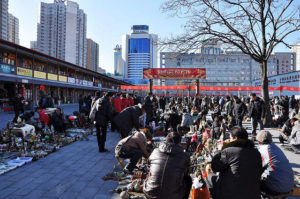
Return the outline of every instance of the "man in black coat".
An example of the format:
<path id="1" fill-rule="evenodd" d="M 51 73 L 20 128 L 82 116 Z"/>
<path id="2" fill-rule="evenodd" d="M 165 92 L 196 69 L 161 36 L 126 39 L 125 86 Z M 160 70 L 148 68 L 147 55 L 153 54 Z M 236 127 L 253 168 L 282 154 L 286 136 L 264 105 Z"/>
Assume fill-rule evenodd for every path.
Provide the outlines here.
<path id="1" fill-rule="evenodd" d="M 92 107 L 91 112 L 93 112 L 95 108 L 96 110 L 96 112 L 94 120 L 96 125 L 96 129 L 97 137 L 99 152 L 106 152 L 109 150 L 105 149 L 106 136 L 108 123 L 108 122 L 112 120 L 113 110 L 113 108 L 110 102 L 113 94 L 111 93 L 107 93 L 102 97 L 97 99 L 94 103 Z"/>
<path id="2" fill-rule="evenodd" d="M 193 101 L 193 104 L 197 109 L 199 112 L 201 109 L 201 105 L 202 101 L 199 95 L 200 94 L 197 94 Z"/>
<path id="3" fill-rule="evenodd" d="M 163 96 L 159 98 L 159 101 L 160 109 L 163 109 L 163 112 L 165 110 L 166 102 L 166 98 L 165 100 L 164 96 Z"/>
<path id="4" fill-rule="evenodd" d="M 148 179 L 145 181 L 143 190 L 145 194 L 148 199 L 188 199 L 192 183 L 191 179 L 188 173 L 190 163 L 190 159 L 188 154 L 184 151 L 182 147 L 178 145 L 181 140 L 181 136 L 176 133 L 170 133 L 166 138 L 166 143 L 163 143 L 157 148 L 153 151 L 149 158 L 150 168 L 150 173 Z"/>
<path id="5" fill-rule="evenodd" d="M 114 121 L 118 128 L 120 132 L 122 139 L 128 136 L 129 132 L 134 128 L 138 131 L 140 127 L 139 118 L 141 116 L 145 113 L 145 107 L 140 104 L 134 106 L 128 107 L 125 109 L 114 118 Z"/>
<path id="6" fill-rule="evenodd" d="M 248 140 L 248 135 L 246 130 L 238 126 L 235 126 L 230 134 L 230 141 L 227 145 L 223 144 L 222 150 L 217 154 L 213 157 L 211 165 L 212 169 L 214 173 L 220 172 L 218 178 L 215 176 L 211 178 L 212 183 L 207 183 L 212 185 L 212 195 L 214 199 L 260 199 L 260 180 L 262 172 L 262 165 L 261 156 L 259 152 L 255 147 L 253 142 L 250 140 Z"/>
<path id="7" fill-rule="evenodd" d="M 61 112 L 61 108 L 57 108 L 55 112 L 52 115 L 50 119 L 50 123 L 49 126 L 53 125 L 55 132 L 61 133 L 64 132 L 65 128 L 64 117 L 63 113 Z"/>
<path id="8" fill-rule="evenodd" d="M 236 96 L 234 96 L 234 102 L 235 100 L 233 114 L 235 118 L 236 122 L 237 125 L 241 127 L 242 127 L 242 122 L 245 115 L 247 111 L 247 106 Z"/>
<path id="9" fill-rule="evenodd" d="M 24 97 L 20 94 L 19 94 L 14 98 L 13 103 L 13 104 L 15 115 L 15 116 L 13 120 L 14 123 L 16 123 L 18 118 L 20 114 L 20 113 L 24 113 Z"/>
<path id="10" fill-rule="evenodd" d="M 152 121 L 154 113 L 155 103 L 156 102 L 155 97 L 154 97 L 152 92 L 149 92 L 148 96 L 145 99 L 145 104 L 144 102 L 146 114 L 146 125 L 149 125 L 149 122 Z"/>
<path id="11" fill-rule="evenodd" d="M 264 129 L 263 124 L 263 120 L 265 116 L 265 105 L 263 100 L 257 97 L 255 93 L 252 93 L 251 95 L 251 99 L 248 110 L 249 117 L 251 117 L 252 131 L 252 138 L 254 139 L 256 135 L 256 130 L 258 123 L 260 127 L 260 131 Z"/>

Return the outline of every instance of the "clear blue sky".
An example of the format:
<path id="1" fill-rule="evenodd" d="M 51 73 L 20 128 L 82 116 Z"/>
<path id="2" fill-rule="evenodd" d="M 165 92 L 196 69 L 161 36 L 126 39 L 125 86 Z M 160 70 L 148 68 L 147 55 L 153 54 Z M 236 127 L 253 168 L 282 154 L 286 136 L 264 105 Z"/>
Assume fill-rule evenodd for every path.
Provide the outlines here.
<path id="1" fill-rule="evenodd" d="M 167 14 L 160 11 L 160 7 L 164 0 L 72 0 L 78 3 L 80 8 L 87 14 L 87 37 L 92 39 L 100 45 L 100 66 L 109 72 L 113 72 L 113 49 L 116 44 L 121 44 L 122 35 L 130 32 L 130 27 L 133 25 L 149 25 L 150 33 L 158 34 L 161 39 L 171 35 L 176 35 L 183 32 L 184 19 L 171 17 Z M 36 40 L 37 28 L 38 5 L 42 2 L 52 3 L 54 0 L 9 0 L 9 12 L 19 18 L 20 28 L 19 32 L 20 36 L 20 44 L 27 47 L 30 47 L 30 41 Z M 289 42 L 299 41 L 300 36 L 295 34 L 288 38 Z M 274 50 L 276 51 L 290 51 L 281 45 Z"/>

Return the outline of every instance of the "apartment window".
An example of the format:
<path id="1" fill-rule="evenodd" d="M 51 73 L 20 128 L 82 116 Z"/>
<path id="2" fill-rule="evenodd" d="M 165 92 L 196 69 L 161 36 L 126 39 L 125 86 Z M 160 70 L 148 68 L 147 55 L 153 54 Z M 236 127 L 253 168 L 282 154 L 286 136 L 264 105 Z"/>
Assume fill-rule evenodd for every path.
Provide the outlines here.
<path id="1" fill-rule="evenodd" d="M 38 71 L 42 71 L 42 72 L 46 71 L 46 64 L 38 61 L 35 61 L 34 64 L 34 69 Z"/>

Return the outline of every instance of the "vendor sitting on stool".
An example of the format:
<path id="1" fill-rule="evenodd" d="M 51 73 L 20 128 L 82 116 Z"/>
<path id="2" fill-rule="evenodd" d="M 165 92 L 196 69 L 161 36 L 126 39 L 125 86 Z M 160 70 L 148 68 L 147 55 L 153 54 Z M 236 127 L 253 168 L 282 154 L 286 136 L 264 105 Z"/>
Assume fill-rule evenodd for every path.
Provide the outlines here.
<path id="1" fill-rule="evenodd" d="M 130 159 L 129 163 L 125 166 L 124 171 L 124 173 L 128 174 L 132 174 L 133 171 L 137 163 L 141 157 L 148 158 L 149 154 L 146 149 L 147 141 L 150 141 L 152 138 L 152 136 L 148 129 L 145 128 L 140 131 L 135 131 L 132 135 L 120 140 L 115 149 L 115 153 L 117 157 L 124 158 L 128 158 Z"/>
<path id="2" fill-rule="evenodd" d="M 52 124 L 53 125 L 55 132 L 61 133 L 64 132 L 65 128 L 63 113 L 61 113 L 61 108 L 57 108 L 56 110 L 57 111 L 53 113 L 50 120 L 50 128 Z"/>

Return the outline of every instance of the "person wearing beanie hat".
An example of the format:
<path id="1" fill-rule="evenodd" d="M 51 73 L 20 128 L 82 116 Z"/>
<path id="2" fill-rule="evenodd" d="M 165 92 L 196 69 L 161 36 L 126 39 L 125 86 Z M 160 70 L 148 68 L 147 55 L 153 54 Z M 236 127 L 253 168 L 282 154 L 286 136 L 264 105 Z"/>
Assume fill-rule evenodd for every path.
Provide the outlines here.
<path id="1" fill-rule="evenodd" d="M 287 193 L 293 190 L 294 182 L 293 171 L 288 160 L 280 148 L 275 145 L 272 141 L 272 136 L 269 131 L 261 130 L 257 135 L 258 147 L 260 154 L 261 152 L 263 168 L 264 170 L 261 177 L 261 190 L 267 194 L 276 195 Z"/>
<path id="2" fill-rule="evenodd" d="M 166 136 L 166 142 L 160 144 L 160 146 L 153 151 L 149 158 L 150 170 L 148 179 L 146 179 L 144 184 L 143 191 L 148 199 L 162 199 L 166 198 L 177 199 L 188 199 L 190 191 L 192 185 L 192 181 L 188 173 L 190 162 L 189 156 L 183 149 L 179 144 L 181 140 L 181 136 L 177 133 L 171 132 Z"/>

